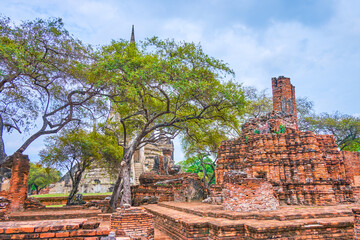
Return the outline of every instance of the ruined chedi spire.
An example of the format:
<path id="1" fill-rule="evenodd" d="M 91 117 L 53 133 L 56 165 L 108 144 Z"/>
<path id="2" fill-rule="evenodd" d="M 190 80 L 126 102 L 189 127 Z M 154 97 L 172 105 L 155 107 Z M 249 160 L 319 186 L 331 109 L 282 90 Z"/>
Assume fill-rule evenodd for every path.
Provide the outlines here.
<path id="1" fill-rule="evenodd" d="M 272 82 L 273 102 L 273 111 L 287 113 L 285 114 L 293 115 L 294 120 L 297 122 L 297 112 L 295 96 L 295 88 L 291 83 L 289 78 L 282 76 L 277 77 L 279 78 L 272 78 Z"/>
<path id="2" fill-rule="evenodd" d="M 132 31 L 131 36 L 130 43 L 135 43 L 135 39 L 134 30 L 134 25 L 132 25 Z"/>

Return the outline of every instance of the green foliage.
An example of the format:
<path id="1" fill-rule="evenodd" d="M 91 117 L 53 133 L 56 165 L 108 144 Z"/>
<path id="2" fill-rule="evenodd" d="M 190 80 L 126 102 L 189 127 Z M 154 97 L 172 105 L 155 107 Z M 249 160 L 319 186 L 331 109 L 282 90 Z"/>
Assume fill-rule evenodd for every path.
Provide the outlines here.
<path id="1" fill-rule="evenodd" d="M 77 128 L 78 129 L 67 129 L 62 131 L 60 135 L 52 136 L 48 137 L 47 140 L 46 148 L 40 152 L 41 161 L 48 166 L 55 166 L 67 170 L 71 180 L 72 186 L 66 205 L 70 205 L 73 198 L 78 191 L 78 188 L 84 171 L 92 165 L 94 161 L 101 158 L 100 149 L 100 145 L 97 139 L 98 134 L 94 131 L 88 134 L 85 130 Z"/>
<path id="2" fill-rule="evenodd" d="M 284 125 L 282 124 L 280 124 L 279 127 L 279 133 L 283 133 L 281 134 L 285 133 L 286 129 Z"/>
<path id="3" fill-rule="evenodd" d="M 53 168 L 48 167 L 44 167 L 40 164 L 38 164 L 30 163 L 30 168 L 28 184 L 32 189 L 37 191 L 37 193 L 42 189 L 49 185 L 49 184 L 57 182 L 60 178 L 61 174 L 60 172 Z"/>
<path id="4" fill-rule="evenodd" d="M 235 112 L 243 108 L 244 98 L 238 85 L 231 82 L 223 84 L 217 79 L 233 72 L 225 64 L 206 55 L 199 46 L 187 43 L 178 43 L 168 40 L 163 41 L 156 38 L 152 38 L 140 43 L 135 46 L 124 41 L 114 42 L 110 45 L 103 48 L 98 71 L 103 73 L 107 77 L 100 80 L 101 84 L 107 85 L 112 96 L 112 110 L 114 114 L 113 122 L 119 122 L 122 118 L 126 126 L 126 133 L 130 135 L 144 127 L 148 129 L 161 127 L 172 134 L 182 128 L 192 128 L 185 123 L 196 121 L 200 124 L 205 124 L 205 118 L 210 123 L 210 118 L 216 120 L 223 118 L 233 118 Z M 201 111 L 207 106 L 206 111 Z M 217 104 L 218 108 L 213 107 Z"/>
<path id="5" fill-rule="evenodd" d="M 256 134 L 260 134 L 260 133 L 259 129 L 255 129 L 254 132 Z"/>
<path id="6" fill-rule="evenodd" d="M 96 160 L 99 167 L 106 169 L 108 173 L 112 176 L 116 176 L 119 170 L 119 167 L 123 157 L 124 149 L 119 145 L 119 141 L 113 131 L 116 126 L 119 127 L 118 125 L 108 123 L 108 125 L 101 124 L 97 131 L 96 140 L 99 145 L 99 153 L 101 157 Z M 121 132 L 121 129 L 116 129 Z"/>
<path id="7" fill-rule="evenodd" d="M 71 129 L 62 131 L 60 135 L 49 136 L 46 140 L 46 148 L 40 152 L 41 161 L 44 165 L 49 166 L 53 166 L 59 169 L 70 171 L 73 167 L 82 168 L 86 168 L 90 166 L 95 160 L 101 158 L 100 151 L 100 145 L 98 141 L 96 132 L 87 133 L 84 129 Z"/>
<path id="8" fill-rule="evenodd" d="M 249 142 L 249 138 L 247 134 L 245 137 L 245 143 L 247 144 Z"/>
<path id="9" fill-rule="evenodd" d="M 301 98 L 297 98 L 296 100 L 297 108 L 297 113 L 299 130 L 303 131 L 307 131 L 309 128 L 308 121 L 307 123 L 306 118 L 310 117 L 315 114 L 314 110 L 313 109 L 314 103 L 307 98 L 305 97 Z"/>
<path id="10" fill-rule="evenodd" d="M 356 139 L 352 141 L 345 146 L 344 146 L 342 150 L 356 152 L 360 152 L 360 138 L 359 138 L 357 139 Z"/>
<path id="11" fill-rule="evenodd" d="M 198 174 L 199 178 L 202 179 L 204 175 L 203 169 L 203 165 L 201 164 L 204 164 L 205 168 L 205 178 L 208 182 L 209 181 L 211 176 L 214 174 L 214 169 L 210 166 L 213 165 L 213 161 L 209 156 L 203 157 L 202 162 L 199 156 L 194 156 L 180 162 L 179 163 L 180 167 L 181 165 L 182 170 L 188 173 L 194 173 Z M 213 180 L 208 184 L 213 184 L 215 183 L 215 179 L 211 179 Z"/>

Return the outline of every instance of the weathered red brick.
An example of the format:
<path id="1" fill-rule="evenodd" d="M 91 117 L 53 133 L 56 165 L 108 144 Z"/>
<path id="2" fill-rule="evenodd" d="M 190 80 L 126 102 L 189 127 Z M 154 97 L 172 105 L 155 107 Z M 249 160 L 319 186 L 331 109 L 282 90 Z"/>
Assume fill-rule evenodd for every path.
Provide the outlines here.
<path id="1" fill-rule="evenodd" d="M 55 237 L 55 233 L 53 232 L 49 232 L 47 233 L 40 233 L 40 238 L 50 238 Z"/>

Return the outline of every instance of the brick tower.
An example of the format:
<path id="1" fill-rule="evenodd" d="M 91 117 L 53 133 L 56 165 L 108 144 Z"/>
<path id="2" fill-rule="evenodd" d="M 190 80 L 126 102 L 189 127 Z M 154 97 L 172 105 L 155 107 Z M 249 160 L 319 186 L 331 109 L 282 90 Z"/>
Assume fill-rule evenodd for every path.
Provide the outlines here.
<path id="1" fill-rule="evenodd" d="M 295 87 L 291 84 L 290 79 L 283 76 L 279 76 L 278 78 L 272 78 L 272 82 L 273 102 L 273 111 L 287 113 L 285 114 L 293 115 L 293 118 L 296 123 L 297 121 L 297 113 L 295 95 Z"/>

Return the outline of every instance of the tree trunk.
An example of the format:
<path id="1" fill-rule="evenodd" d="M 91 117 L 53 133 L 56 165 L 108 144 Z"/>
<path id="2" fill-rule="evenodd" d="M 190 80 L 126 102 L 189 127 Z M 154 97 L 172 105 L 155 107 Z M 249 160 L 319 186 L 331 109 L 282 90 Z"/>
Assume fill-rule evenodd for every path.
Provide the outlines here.
<path id="1" fill-rule="evenodd" d="M 122 171 L 123 181 L 123 192 L 121 197 L 121 201 L 120 205 L 122 206 L 125 204 L 130 204 L 131 206 L 131 194 L 130 177 L 130 161 L 123 167 Z"/>
<path id="2" fill-rule="evenodd" d="M 201 158 L 201 163 L 203 171 L 203 176 L 202 180 L 204 184 L 204 186 L 206 190 L 206 195 L 209 196 L 210 192 L 210 187 L 208 186 L 210 186 L 207 181 L 206 179 L 207 175 L 206 167 Z"/>
<path id="3" fill-rule="evenodd" d="M 112 195 L 109 203 L 110 205 L 110 211 L 115 210 L 116 208 L 117 202 L 120 195 L 120 193 L 122 189 L 123 184 L 122 183 L 122 172 L 120 168 L 119 175 L 116 182 L 113 190 L 113 194 Z"/>
<path id="4" fill-rule="evenodd" d="M 38 188 L 40 187 L 35 186 L 36 191 L 36 195 L 38 195 L 41 189 Z"/>
<path id="5" fill-rule="evenodd" d="M 113 193 L 111 197 L 110 204 L 111 209 L 109 210 L 114 211 L 116 208 L 116 204 L 117 204 L 121 189 L 123 190 L 121 197 L 121 200 L 120 205 L 126 204 L 131 204 L 131 196 L 130 175 L 130 169 L 131 159 L 135 151 L 137 145 L 135 141 L 130 144 L 130 146 L 126 151 L 123 157 L 118 177 L 116 183 L 114 187 Z M 120 184 L 121 182 L 122 180 L 122 184 Z"/>
<path id="6" fill-rule="evenodd" d="M 71 201 L 75 195 L 78 191 L 78 188 L 81 180 L 82 174 L 83 171 L 79 171 L 81 172 L 75 172 L 74 181 L 72 183 L 72 188 L 68 197 L 66 205 L 68 206 L 71 205 Z"/>
<path id="7" fill-rule="evenodd" d="M 3 120 L 0 114 L 0 165 L 4 161 L 6 157 L 5 148 L 3 137 L 3 133 L 4 127 Z"/>

